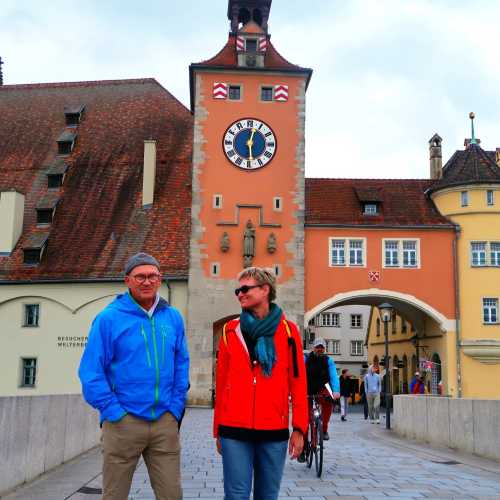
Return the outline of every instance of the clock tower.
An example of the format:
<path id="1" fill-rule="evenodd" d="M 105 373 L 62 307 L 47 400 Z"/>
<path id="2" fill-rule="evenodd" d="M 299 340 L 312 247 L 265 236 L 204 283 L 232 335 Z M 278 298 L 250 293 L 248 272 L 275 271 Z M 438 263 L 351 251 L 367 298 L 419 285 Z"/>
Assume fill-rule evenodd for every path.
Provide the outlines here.
<path id="1" fill-rule="evenodd" d="M 207 404 L 212 400 L 213 377 L 218 341 L 223 324 L 240 313 L 239 304 L 234 295 L 237 273 L 247 266 L 269 267 L 276 273 L 278 285 L 277 301 L 289 319 L 303 327 L 304 299 L 304 165 L 305 95 L 312 71 L 289 62 L 276 51 L 268 32 L 268 21 L 272 0 L 228 0 L 228 15 L 230 32 L 225 46 L 212 58 L 190 66 L 191 107 L 194 117 L 191 231 L 187 329 L 192 362 L 190 399 L 192 403 Z"/>

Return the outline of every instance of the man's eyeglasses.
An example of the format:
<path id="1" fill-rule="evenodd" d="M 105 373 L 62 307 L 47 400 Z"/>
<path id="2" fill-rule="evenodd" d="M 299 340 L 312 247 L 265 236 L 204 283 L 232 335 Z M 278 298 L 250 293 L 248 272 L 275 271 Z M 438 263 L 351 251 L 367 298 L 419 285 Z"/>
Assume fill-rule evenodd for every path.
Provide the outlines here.
<path id="1" fill-rule="evenodd" d="M 161 278 L 162 277 L 158 274 L 152 274 L 146 275 L 142 274 L 139 274 L 132 276 L 140 285 L 146 282 L 147 279 L 150 283 L 157 283 Z"/>
<path id="2" fill-rule="evenodd" d="M 237 296 L 241 293 L 246 294 L 249 290 L 255 288 L 263 286 L 261 285 L 250 285 L 252 286 L 246 285 L 244 285 L 234 290 L 236 296 Z"/>

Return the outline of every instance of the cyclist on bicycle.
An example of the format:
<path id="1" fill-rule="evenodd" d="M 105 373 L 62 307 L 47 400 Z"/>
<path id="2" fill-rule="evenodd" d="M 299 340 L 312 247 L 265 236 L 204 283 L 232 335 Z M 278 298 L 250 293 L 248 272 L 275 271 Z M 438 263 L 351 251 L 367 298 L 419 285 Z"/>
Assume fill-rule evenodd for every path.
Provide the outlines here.
<path id="1" fill-rule="evenodd" d="M 333 359 L 325 353 L 326 341 L 321 338 L 317 338 L 314 342 L 314 348 L 312 352 L 305 357 L 307 380 L 308 395 L 319 395 L 322 410 L 323 428 L 323 440 L 329 440 L 328 429 L 328 425 L 333 409 L 333 402 L 325 384 L 329 383 L 334 399 L 340 398 L 340 385 L 335 363 Z"/>

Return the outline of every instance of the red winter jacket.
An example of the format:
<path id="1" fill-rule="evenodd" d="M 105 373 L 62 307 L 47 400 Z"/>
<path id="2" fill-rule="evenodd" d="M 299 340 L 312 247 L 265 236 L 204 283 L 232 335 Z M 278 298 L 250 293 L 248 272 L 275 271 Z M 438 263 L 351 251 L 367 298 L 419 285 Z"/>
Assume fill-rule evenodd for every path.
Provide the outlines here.
<path id="1" fill-rule="evenodd" d="M 260 366 L 256 360 L 252 366 L 246 345 L 239 326 L 239 319 L 232 320 L 225 325 L 225 331 L 220 342 L 216 375 L 216 396 L 214 418 L 214 437 L 218 437 L 218 425 L 240 428 L 260 430 L 276 430 L 289 428 L 289 394 L 292 399 L 292 426 L 306 434 L 308 423 L 308 406 L 306 392 L 306 382 L 305 367 L 300 336 L 294 323 L 286 321 L 284 314 L 274 337 L 277 360 L 269 377 L 264 376 Z M 296 355 L 297 377 L 294 372 L 294 350 Z M 289 336 L 295 344 L 295 351 L 289 343 Z M 287 330 L 288 325 L 290 336 Z"/>

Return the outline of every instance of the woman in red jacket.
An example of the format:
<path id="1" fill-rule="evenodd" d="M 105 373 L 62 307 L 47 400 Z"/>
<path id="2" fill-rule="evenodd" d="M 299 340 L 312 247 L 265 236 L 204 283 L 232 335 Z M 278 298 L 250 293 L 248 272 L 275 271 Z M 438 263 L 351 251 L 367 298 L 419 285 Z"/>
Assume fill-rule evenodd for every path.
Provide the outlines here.
<path id="1" fill-rule="evenodd" d="M 254 479 L 254 500 L 274 500 L 278 498 L 287 449 L 292 459 L 299 457 L 303 447 L 303 436 L 307 432 L 308 416 L 305 370 L 300 337 L 296 325 L 286 320 L 285 315 L 274 302 L 276 295 L 276 280 L 272 273 L 264 269 L 254 267 L 243 270 L 238 276 L 239 286 L 235 291 L 242 308 L 240 317 L 226 324 L 221 338 L 216 371 L 216 395 L 214 419 L 214 436 L 217 440 L 217 448 L 223 459 L 225 500 L 249 500 Z M 292 419 L 293 433 L 289 433 L 289 396 L 292 400 Z"/>

